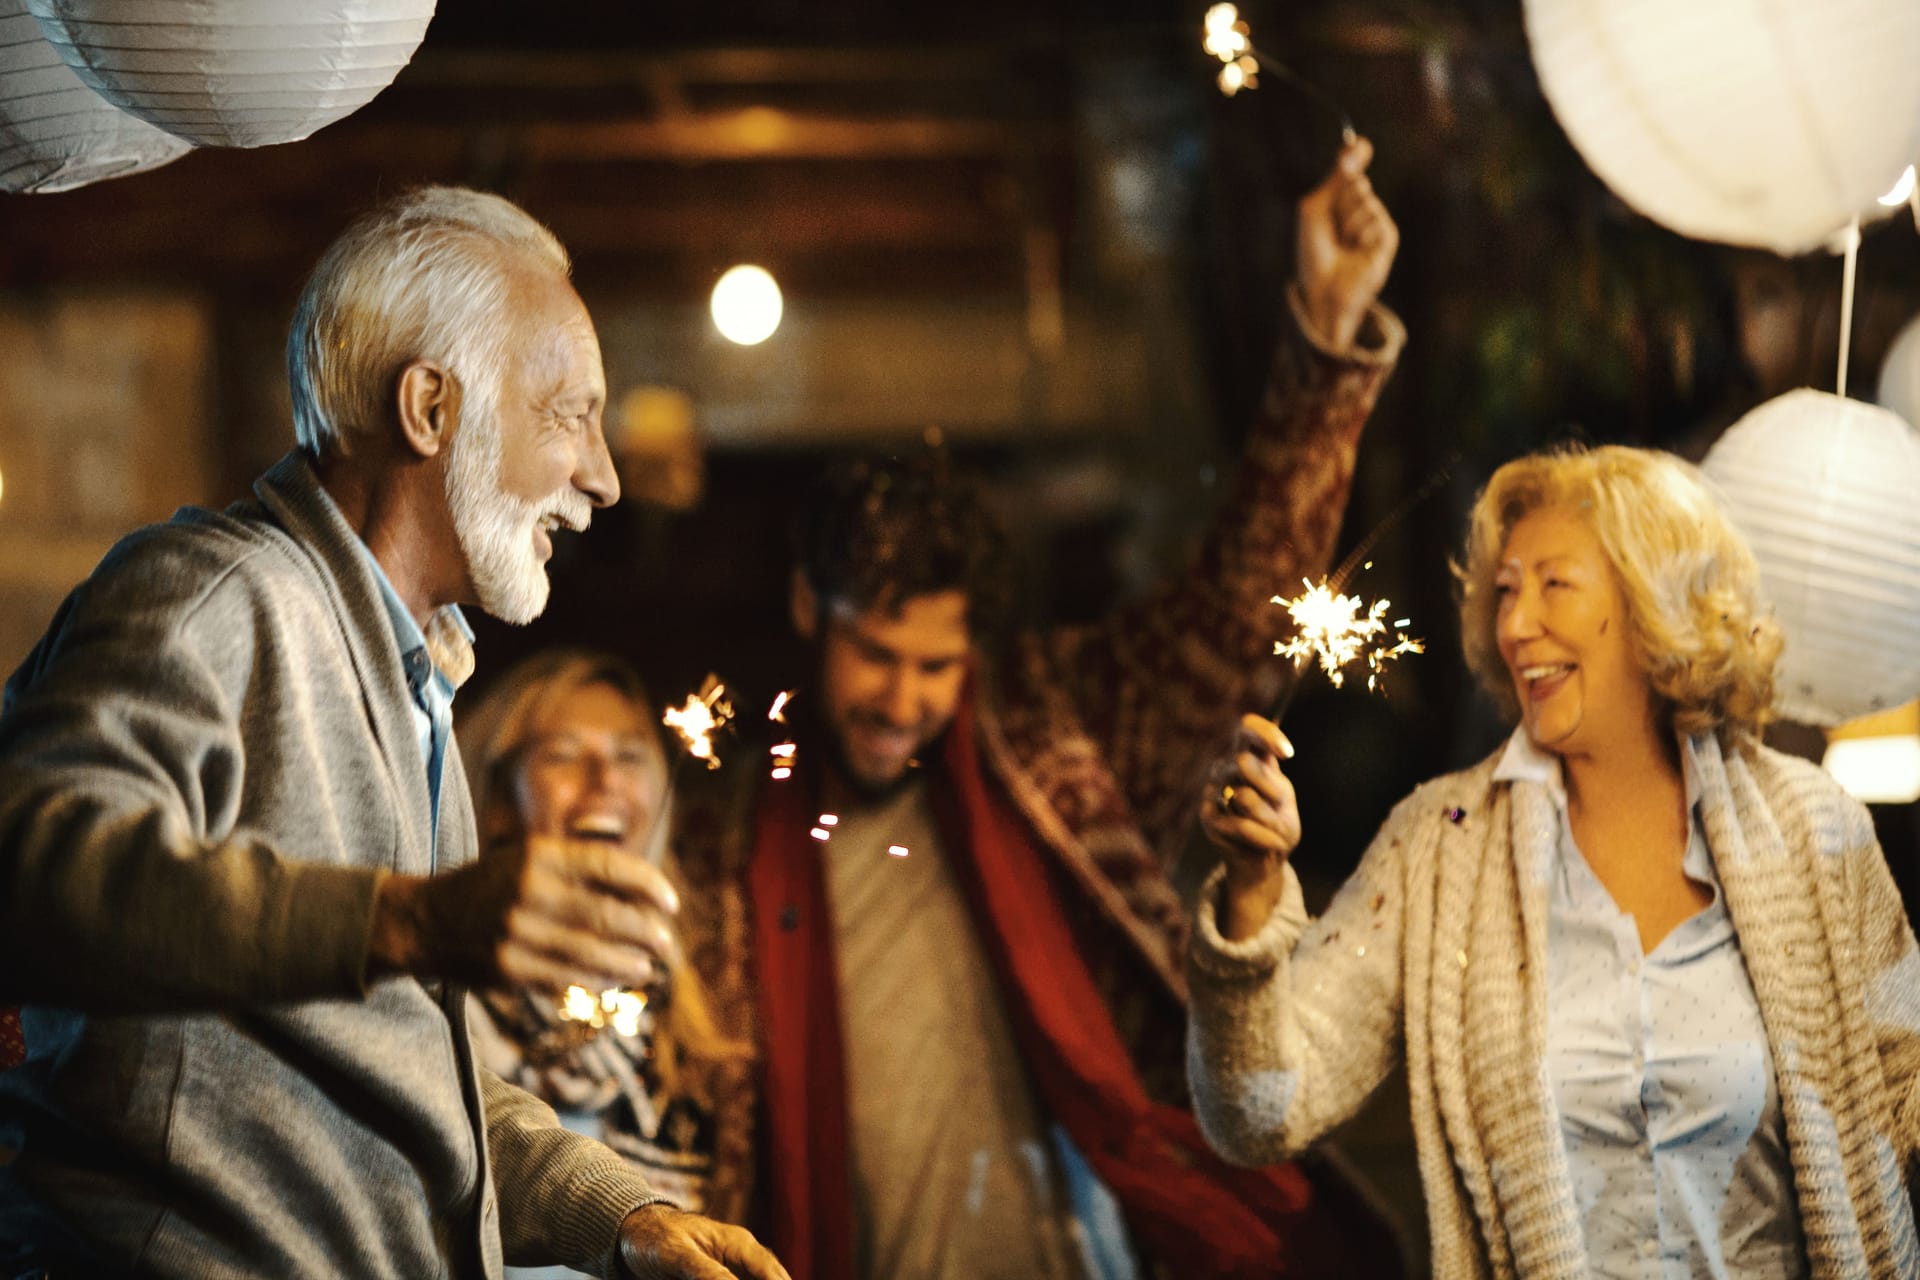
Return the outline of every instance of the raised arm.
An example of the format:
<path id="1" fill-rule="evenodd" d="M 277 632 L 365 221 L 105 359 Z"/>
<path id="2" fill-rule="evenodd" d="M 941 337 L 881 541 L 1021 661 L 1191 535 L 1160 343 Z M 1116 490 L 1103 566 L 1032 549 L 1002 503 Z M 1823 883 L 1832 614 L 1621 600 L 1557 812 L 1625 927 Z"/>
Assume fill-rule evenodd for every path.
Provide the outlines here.
<path id="1" fill-rule="evenodd" d="M 1290 857 L 1301 836 L 1292 789 L 1274 762 L 1292 751 L 1272 723 L 1249 716 L 1230 756 L 1216 765 L 1202 802 L 1204 828 L 1226 859 L 1202 889 L 1189 954 L 1190 1018 L 1187 1065 L 1198 1118 L 1210 1143 L 1227 1158 L 1250 1165 L 1270 1164 L 1297 1153 L 1359 1110 L 1398 1060 L 1401 1040 L 1404 867 L 1393 818 L 1319 921 L 1309 922 Z"/>
<path id="2" fill-rule="evenodd" d="M 1345 153 L 1333 178 L 1301 201 L 1294 285 L 1288 291 L 1289 324 L 1233 481 L 1192 567 L 1100 624 L 1047 636 L 1027 665 L 1066 689 L 1157 847 L 1185 825 L 1196 769 L 1241 711 L 1253 710 L 1254 677 L 1271 662 L 1277 623 L 1270 599 L 1327 570 L 1343 515 L 1361 430 L 1405 338 L 1401 323 L 1375 301 L 1397 251 L 1398 231 L 1364 175 L 1372 150 L 1362 139 Z"/>

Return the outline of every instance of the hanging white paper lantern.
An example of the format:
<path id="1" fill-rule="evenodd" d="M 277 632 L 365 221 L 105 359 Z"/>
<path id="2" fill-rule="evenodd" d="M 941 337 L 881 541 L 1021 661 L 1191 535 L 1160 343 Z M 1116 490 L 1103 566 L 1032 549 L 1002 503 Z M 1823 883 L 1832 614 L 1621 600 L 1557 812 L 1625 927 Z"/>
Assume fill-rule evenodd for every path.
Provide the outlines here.
<path id="1" fill-rule="evenodd" d="M 1920 315 L 1904 326 L 1888 350 L 1881 368 L 1876 397 L 1879 404 L 1903 417 L 1910 424 L 1920 426 Z"/>
<path id="2" fill-rule="evenodd" d="M 1782 716 L 1822 726 L 1900 705 L 1920 695 L 1920 432 L 1885 408 L 1804 388 L 1766 402 L 1745 416 L 1720 438 L 1702 464 L 1758 559 L 1764 587 L 1787 639 L 1777 680 L 1777 705 Z"/>
<path id="3" fill-rule="evenodd" d="M 1912 0 L 1825 0 L 1784 4 L 1770 0 L 1524 0 L 1525 25 L 1542 89 L 1564 129 L 1593 170 L 1631 207 L 1683 235 L 1796 254 L 1828 243 L 1858 215 L 1869 215 L 1920 149 L 1920 4 Z"/>
<path id="4" fill-rule="evenodd" d="M 190 144 L 118 109 L 82 82 L 47 41 L 22 0 L 0 0 L 0 191 L 18 193 L 53 193 L 157 167 L 188 152 Z"/>
<path id="5" fill-rule="evenodd" d="M 250 147 L 299 140 L 357 110 L 388 86 L 419 45 L 434 11 L 434 0 L 336 0 L 320 5 L 307 0 L 26 0 L 47 39 L 86 83 L 114 104 L 171 133 L 203 145 Z"/>

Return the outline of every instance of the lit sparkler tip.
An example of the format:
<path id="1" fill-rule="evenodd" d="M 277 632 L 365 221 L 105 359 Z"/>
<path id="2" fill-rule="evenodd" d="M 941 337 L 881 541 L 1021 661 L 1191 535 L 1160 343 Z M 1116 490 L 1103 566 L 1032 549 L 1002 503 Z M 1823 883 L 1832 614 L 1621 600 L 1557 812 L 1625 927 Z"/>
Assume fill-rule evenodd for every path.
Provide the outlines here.
<path id="1" fill-rule="evenodd" d="M 709 675 L 699 692 L 690 695 L 682 707 L 669 708 L 663 713 L 662 722 L 675 730 L 685 744 L 690 755 L 706 762 L 708 769 L 717 769 L 720 764 L 711 736 L 726 726 L 733 717 L 734 709 L 725 695 L 725 685 L 715 676 Z"/>
<path id="2" fill-rule="evenodd" d="M 1218 88 L 1225 95 L 1232 98 L 1241 88 L 1257 88 L 1259 64 L 1251 44 L 1250 29 L 1247 23 L 1240 19 L 1236 6 L 1230 3 L 1220 3 L 1212 6 L 1206 13 L 1204 21 L 1203 50 L 1223 63 L 1217 79 Z"/>
<path id="3" fill-rule="evenodd" d="M 819 826 L 814 826 L 810 832 L 811 837 L 817 841 L 824 842 L 830 839 L 831 833 L 826 828 Z"/>
<path id="4" fill-rule="evenodd" d="M 789 767 L 782 766 L 774 768 L 771 772 L 771 778 L 774 780 L 785 780 L 791 777 L 793 770 Z"/>
<path id="5" fill-rule="evenodd" d="M 1347 668 L 1359 661 L 1368 669 L 1368 689 L 1376 689 L 1384 663 L 1406 653 L 1424 652 L 1421 642 L 1399 633 L 1411 620 L 1401 618 L 1390 625 L 1384 620 L 1391 603 L 1383 598 L 1369 605 L 1359 597 L 1338 593 L 1325 583 L 1303 582 L 1307 590 L 1292 599 L 1275 597 L 1273 602 L 1286 608 L 1296 628 L 1292 639 L 1275 643 L 1274 654 L 1293 659 L 1296 663 L 1317 662 L 1335 688 L 1343 685 Z"/>
<path id="6" fill-rule="evenodd" d="M 793 691 L 789 690 L 779 693 L 770 708 L 767 716 L 768 720 L 777 723 L 786 723 L 784 709 L 793 696 Z"/>
<path id="7" fill-rule="evenodd" d="M 902 858 L 909 856 L 909 847 L 897 844 L 892 844 L 888 846 L 887 852 L 892 856 Z"/>
<path id="8" fill-rule="evenodd" d="M 592 993 L 577 985 L 567 987 L 559 1013 L 563 1019 L 598 1025 L 599 1015 L 599 1002 Z"/>
<path id="9" fill-rule="evenodd" d="M 817 819 L 817 825 L 824 827 L 832 827 L 837 826 L 840 820 L 837 815 L 830 813 L 822 813 Z"/>

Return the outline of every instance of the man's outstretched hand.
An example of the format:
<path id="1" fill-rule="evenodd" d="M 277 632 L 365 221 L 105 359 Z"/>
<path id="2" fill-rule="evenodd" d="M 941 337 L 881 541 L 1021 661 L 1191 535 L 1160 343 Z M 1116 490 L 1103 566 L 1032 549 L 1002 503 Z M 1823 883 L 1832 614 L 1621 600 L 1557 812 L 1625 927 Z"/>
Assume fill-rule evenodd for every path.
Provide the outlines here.
<path id="1" fill-rule="evenodd" d="M 748 1231 L 656 1203 L 634 1211 L 621 1223 L 619 1253 L 625 1276 L 637 1280 L 791 1280 L 785 1268 Z"/>
<path id="2" fill-rule="evenodd" d="M 1400 241 L 1397 227 L 1365 174 L 1374 153 L 1370 141 L 1359 137 L 1343 149 L 1332 175 L 1299 202 L 1295 273 L 1309 319 L 1320 339 L 1342 354 L 1349 350 L 1367 313 L 1388 277 Z"/>

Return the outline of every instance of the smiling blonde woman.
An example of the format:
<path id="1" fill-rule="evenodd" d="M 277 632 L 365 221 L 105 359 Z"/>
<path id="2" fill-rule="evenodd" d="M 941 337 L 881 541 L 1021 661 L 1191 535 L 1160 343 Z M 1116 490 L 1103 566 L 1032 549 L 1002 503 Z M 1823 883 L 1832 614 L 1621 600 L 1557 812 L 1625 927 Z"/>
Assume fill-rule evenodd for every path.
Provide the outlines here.
<path id="1" fill-rule="evenodd" d="M 1429 782 L 1397 807 L 1323 917 L 1309 922 L 1289 859 L 1302 834 L 1292 788 L 1276 764 L 1293 750 L 1273 724 L 1253 717 L 1211 775 L 1201 821 L 1227 859 L 1202 891 L 1188 964 L 1193 1001 L 1188 1064 L 1203 1129 L 1225 1155 L 1254 1164 L 1285 1158 L 1355 1113 L 1404 1054 L 1437 1276 L 1885 1277 L 1920 1274 L 1907 1179 L 1920 1143 L 1920 957 L 1867 814 L 1819 769 L 1760 744 L 1780 641 L 1759 597 L 1752 557 L 1693 470 L 1665 454 L 1612 447 L 1534 455 L 1500 468 L 1476 502 L 1460 572 L 1463 643 L 1473 671 L 1519 724 L 1503 748 L 1476 767 Z"/>
<path id="2" fill-rule="evenodd" d="M 615 657 L 580 650 L 559 649 L 538 653 L 504 674 L 460 722 L 459 731 L 484 856 L 512 842 L 533 839 L 609 844 L 646 856 L 677 881 L 666 845 L 667 766 L 652 704 L 637 673 Z M 641 1169 L 659 1192 L 689 1212 L 703 1211 L 713 1159 L 710 1091 L 704 1081 L 715 1063 L 740 1062 L 750 1051 L 718 1030 L 703 986 L 691 965 L 681 964 L 644 987 L 648 1005 L 631 1025 L 594 1028 L 561 1015 L 559 1002 L 542 991 L 495 991 L 470 995 L 470 1019 L 477 1053 L 489 1068 L 552 1105 L 568 1127 L 605 1142 Z"/>

